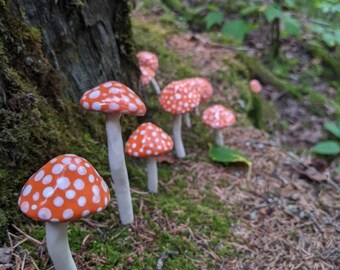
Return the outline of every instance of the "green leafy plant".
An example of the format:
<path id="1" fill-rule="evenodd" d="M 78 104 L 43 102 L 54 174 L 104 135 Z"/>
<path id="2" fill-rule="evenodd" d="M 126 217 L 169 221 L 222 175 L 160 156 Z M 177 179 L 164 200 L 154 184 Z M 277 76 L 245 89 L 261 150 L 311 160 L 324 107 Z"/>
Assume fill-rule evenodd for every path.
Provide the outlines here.
<path id="1" fill-rule="evenodd" d="M 337 140 L 332 140 L 322 141 L 318 143 L 311 149 L 314 153 L 322 155 L 336 155 L 340 154 L 340 121 L 337 125 L 329 122 L 324 124 L 324 128 L 337 138 Z"/>
<path id="2" fill-rule="evenodd" d="M 249 24 L 245 21 L 241 19 L 234 19 L 236 20 L 232 20 L 225 23 L 221 31 L 223 33 L 222 34 L 230 36 L 239 41 L 242 43 L 246 35 L 246 34 L 250 32 L 256 28 L 256 25 Z"/>
<path id="3" fill-rule="evenodd" d="M 265 9 L 264 8 L 264 13 L 263 11 L 265 17 L 268 22 L 272 22 L 276 19 L 281 17 L 282 13 L 281 8 L 277 5 L 274 4 L 269 6 Z"/>
<path id="4" fill-rule="evenodd" d="M 220 25 L 223 21 L 223 13 L 219 11 L 210 11 L 204 18 L 205 24 L 206 22 L 206 27 L 208 30 L 211 29 L 212 26 L 216 25 Z"/>

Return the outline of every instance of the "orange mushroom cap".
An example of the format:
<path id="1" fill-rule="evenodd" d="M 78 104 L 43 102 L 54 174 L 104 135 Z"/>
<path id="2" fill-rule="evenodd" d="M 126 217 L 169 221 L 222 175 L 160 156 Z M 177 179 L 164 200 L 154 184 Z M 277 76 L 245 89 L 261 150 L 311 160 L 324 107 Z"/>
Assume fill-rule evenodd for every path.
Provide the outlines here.
<path id="1" fill-rule="evenodd" d="M 151 68 L 144 66 L 140 66 L 141 74 L 141 79 L 142 85 L 147 85 L 151 80 L 151 79 L 155 77 L 155 73 Z"/>
<path id="2" fill-rule="evenodd" d="M 196 77 L 192 78 L 184 79 L 183 82 L 189 83 L 190 86 L 195 88 L 200 92 L 201 96 L 201 103 L 205 103 L 209 101 L 213 94 L 213 88 L 209 81 L 207 79 L 199 77 Z"/>
<path id="3" fill-rule="evenodd" d="M 36 221 L 59 222 L 66 222 L 78 219 L 103 210 L 107 207 L 110 201 L 110 195 L 108 186 L 92 165 L 85 159 L 72 154 L 65 154 L 57 157 L 51 160 L 30 177 L 22 189 L 18 202 L 21 211 L 26 215 Z"/>
<path id="4" fill-rule="evenodd" d="M 130 156 L 142 158 L 154 157 L 157 156 L 162 155 L 171 151 L 174 145 L 173 141 L 170 136 L 159 127 L 151 123 L 143 123 L 131 134 L 126 144 L 125 148 L 125 152 Z"/>
<path id="5" fill-rule="evenodd" d="M 213 105 L 205 110 L 203 113 L 202 117 L 203 123 L 215 129 L 219 129 L 224 128 L 230 126 L 232 126 L 236 121 L 235 115 L 232 110 L 227 109 L 221 105 Z"/>
<path id="6" fill-rule="evenodd" d="M 143 66 L 151 68 L 154 72 L 157 72 L 158 68 L 159 65 L 157 56 L 154 53 L 146 51 L 141 51 L 136 54 L 140 66 Z"/>
<path id="7" fill-rule="evenodd" d="M 261 92 L 262 88 L 262 86 L 260 82 L 258 80 L 254 79 L 250 81 L 249 84 L 250 88 L 253 92 L 257 93 Z"/>
<path id="8" fill-rule="evenodd" d="M 125 85 L 121 83 L 114 81 L 108 81 L 84 93 L 80 101 L 82 107 L 88 110 L 104 112 L 120 112 L 124 114 L 128 114 L 140 116 L 144 115 L 146 111 L 146 107 L 140 98 L 129 88 Z"/>
<path id="9" fill-rule="evenodd" d="M 190 111 L 199 105 L 200 100 L 201 96 L 198 90 L 189 87 L 188 84 L 184 83 L 181 81 L 174 81 L 166 86 L 162 91 L 159 97 L 159 101 L 163 109 L 168 112 L 172 114 L 184 114 Z"/>

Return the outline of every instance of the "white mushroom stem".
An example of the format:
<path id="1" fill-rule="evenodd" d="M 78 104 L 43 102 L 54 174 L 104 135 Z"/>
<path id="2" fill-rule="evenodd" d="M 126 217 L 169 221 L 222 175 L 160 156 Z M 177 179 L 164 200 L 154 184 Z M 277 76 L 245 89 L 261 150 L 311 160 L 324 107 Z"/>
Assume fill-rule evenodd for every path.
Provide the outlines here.
<path id="1" fill-rule="evenodd" d="M 132 202 L 129 183 L 128 175 L 125 162 L 125 157 L 123 147 L 123 143 L 120 122 L 121 113 L 107 113 L 106 116 L 106 127 L 108 143 L 108 152 L 109 162 L 111 173 L 114 185 L 115 193 L 117 201 L 120 218 L 122 224 L 129 224 L 133 222 L 133 211 Z"/>
<path id="2" fill-rule="evenodd" d="M 155 78 L 152 78 L 151 81 L 151 83 L 154 89 L 157 94 L 160 94 L 161 91 L 159 86 Z"/>
<path id="3" fill-rule="evenodd" d="M 68 241 L 67 232 L 68 223 L 54 223 L 46 222 L 46 235 L 48 252 L 53 262 L 55 270 L 76 270 L 77 268 L 71 254 Z"/>
<path id="4" fill-rule="evenodd" d="M 191 121 L 190 114 L 189 112 L 185 114 L 184 115 L 183 117 L 184 119 L 183 118 L 185 125 L 189 128 L 193 127 L 192 126 Z"/>
<path id="5" fill-rule="evenodd" d="M 195 114 L 198 116 L 200 116 L 200 110 L 198 105 L 195 109 Z"/>
<path id="6" fill-rule="evenodd" d="M 216 129 L 215 132 L 215 144 L 219 146 L 223 146 L 224 145 L 224 141 L 222 129 Z"/>
<path id="7" fill-rule="evenodd" d="M 147 159 L 147 168 L 148 186 L 148 191 L 151 193 L 157 193 L 158 191 L 158 175 L 157 162 L 156 158 L 152 157 L 151 157 Z"/>
<path id="8" fill-rule="evenodd" d="M 182 115 L 178 114 L 180 115 L 174 115 L 173 122 L 173 132 L 174 142 L 176 154 L 178 158 L 184 158 L 186 155 L 182 139 L 181 134 L 181 129 Z"/>

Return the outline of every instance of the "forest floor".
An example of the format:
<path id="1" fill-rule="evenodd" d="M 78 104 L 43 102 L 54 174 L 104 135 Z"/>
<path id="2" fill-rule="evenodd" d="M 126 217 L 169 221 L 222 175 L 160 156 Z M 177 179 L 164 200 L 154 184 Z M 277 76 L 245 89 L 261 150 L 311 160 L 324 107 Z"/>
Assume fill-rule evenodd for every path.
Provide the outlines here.
<path id="1" fill-rule="evenodd" d="M 119 224 L 115 200 L 113 199 L 107 211 L 70 225 L 69 237 L 72 250 L 79 269 L 324 269 L 338 269 L 340 262 L 340 175 L 335 173 L 334 166 L 307 155 L 298 157 L 289 145 L 309 146 L 322 137 L 321 126 L 326 116 L 311 115 L 307 101 L 294 99 L 269 85 L 265 85 L 261 94 L 268 102 L 272 101 L 278 113 L 277 119 L 288 121 L 288 127 L 279 133 L 270 134 L 247 125 L 244 113 L 237 110 L 238 126 L 224 130 L 225 144 L 240 151 L 252 160 L 251 176 L 247 178 L 249 169 L 241 164 L 230 166 L 211 162 L 207 154 L 208 143 L 212 141 L 212 134 L 201 123 L 199 118 L 193 115 L 193 129 L 184 128 L 183 135 L 188 154 L 187 159 L 179 160 L 169 156 L 159 160 L 160 192 L 154 196 L 145 192 L 145 172 L 142 162 L 128 158 L 135 212 L 135 222 L 128 227 Z M 162 87 L 179 76 L 203 76 L 212 81 L 215 91 L 212 103 L 221 103 L 236 107 L 241 96 L 235 87 L 220 76 L 232 72 L 231 68 L 238 65 L 234 51 L 212 40 L 206 35 L 194 35 L 177 30 L 169 31 L 153 22 L 153 18 L 134 13 L 134 23 L 137 39 L 146 30 L 159 32 L 160 38 L 148 37 L 156 43 L 166 35 L 162 44 L 147 46 L 140 40 L 136 40 L 138 48 L 153 50 L 160 55 L 161 70 L 157 78 Z M 19 228 L 14 225 L 8 235 L 9 256 L 0 255 L 0 269 L 53 269 L 47 253 L 42 226 L 30 225 Z M 164 116 L 158 108 L 157 98 L 149 92 L 148 99 L 150 113 L 146 117 L 170 132 L 170 116 Z M 178 68 L 170 65 L 177 65 L 179 60 L 185 63 Z M 226 66 L 226 56 L 232 64 Z M 305 127 L 311 123 L 312 129 Z"/>

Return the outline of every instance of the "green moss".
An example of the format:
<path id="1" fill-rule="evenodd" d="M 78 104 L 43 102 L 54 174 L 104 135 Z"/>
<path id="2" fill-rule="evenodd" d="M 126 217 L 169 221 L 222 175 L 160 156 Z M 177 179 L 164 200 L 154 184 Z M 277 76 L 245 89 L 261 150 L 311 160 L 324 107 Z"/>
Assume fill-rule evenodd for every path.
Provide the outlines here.
<path id="1" fill-rule="evenodd" d="M 237 57 L 246 64 L 253 75 L 257 75 L 264 82 L 272 85 L 278 88 L 286 91 L 290 93 L 294 96 L 297 97 L 301 97 L 301 93 L 293 86 L 285 82 L 277 77 L 269 70 L 263 65 L 251 57 L 247 55 L 244 53 L 238 52 Z"/>
<path id="2" fill-rule="evenodd" d="M 75 6 L 78 7 L 82 7 L 86 4 L 86 0 L 71 0 L 70 4 Z"/>
<path id="3" fill-rule="evenodd" d="M 255 127 L 259 129 L 264 129 L 264 117 L 263 113 L 264 101 L 260 95 L 255 93 L 251 92 L 252 102 L 252 106 L 248 113 L 248 115 L 252 122 Z"/>
<path id="4" fill-rule="evenodd" d="M 239 44 L 239 42 L 232 38 L 219 32 L 209 32 L 208 34 L 211 40 L 216 43 L 221 44 L 228 46 L 238 46 Z"/>
<path id="5" fill-rule="evenodd" d="M 309 52 L 316 57 L 320 58 L 325 66 L 330 68 L 332 70 L 334 78 L 339 78 L 340 76 L 340 69 L 339 54 L 338 57 L 332 57 L 329 51 L 327 51 L 324 47 L 319 44 L 315 42 L 311 42 L 306 44 L 306 47 Z"/>
<path id="6" fill-rule="evenodd" d="M 332 100 L 328 100 L 325 96 L 315 91 L 309 87 L 301 84 L 293 85 L 281 79 L 276 76 L 268 69 L 263 65 L 251 57 L 243 53 L 239 52 L 237 56 L 242 61 L 246 64 L 253 75 L 259 77 L 262 81 L 287 92 L 293 95 L 294 97 L 299 98 L 306 94 L 311 102 L 311 107 L 322 104 L 330 104 L 336 111 L 338 116 L 340 113 L 340 105 Z"/>

